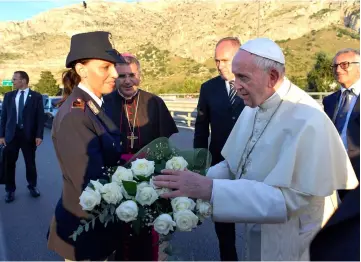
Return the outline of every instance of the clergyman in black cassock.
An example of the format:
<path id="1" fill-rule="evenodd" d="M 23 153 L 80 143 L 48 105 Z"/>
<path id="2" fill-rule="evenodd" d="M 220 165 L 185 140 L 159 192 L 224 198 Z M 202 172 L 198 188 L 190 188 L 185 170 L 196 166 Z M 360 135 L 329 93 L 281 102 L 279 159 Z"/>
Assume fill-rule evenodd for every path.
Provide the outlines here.
<path id="1" fill-rule="evenodd" d="M 123 136 L 122 144 L 124 149 L 125 154 L 122 155 L 122 159 L 126 161 L 142 148 L 154 140 L 160 137 L 169 137 L 173 134 L 178 132 L 177 127 L 171 115 L 164 102 L 160 97 L 140 89 L 140 63 L 135 57 L 129 54 L 121 54 L 127 63 L 121 64 L 117 64 L 117 71 L 119 75 L 116 85 L 116 90 L 110 94 L 104 97 L 105 105 L 105 110 L 108 115 L 119 128 Z M 139 235 L 131 234 L 131 229 L 128 225 L 124 225 L 122 229 L 123 234 L 122 241 L 123 247 L 121 252 L 117 251 L 116 260 L 127 261 L 154 261 L 163 260 L 164 255 L 158 245 L 159 238 L 157 233 L 150 228 L 142 230 Z M 139 253 L 139 247 L 143 248 Z"/>

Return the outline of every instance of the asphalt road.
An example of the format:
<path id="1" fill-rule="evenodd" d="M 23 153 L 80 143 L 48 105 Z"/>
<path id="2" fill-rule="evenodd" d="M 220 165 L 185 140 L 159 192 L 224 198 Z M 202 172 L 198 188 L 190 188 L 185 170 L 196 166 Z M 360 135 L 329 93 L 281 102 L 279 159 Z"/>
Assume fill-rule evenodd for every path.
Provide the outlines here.
<path id="1" fill-rule="evenodd" d="M 25 176 L 25 167 L 22 155 L 20 154 L 17 164 L 16 177 L 17 188 L 15 202 L 7 204 L 0 198 L 0 260 L 17 261 L 35 261 L 39 260 L 46 261 L 63 259 L 47 249 L 46 240 L 46 235 L 49 223 L 53 214 L 55 206 L 61 193 L 61 189 L 62 183 L 60 170 L 52 144 L 49 129 L 45 129 L 43 144 L 38 148 L 36 161 L 38 173 L 38 187 L 41 192 L 41 196 L 36 199 L 32 198 L 28 191 Z M 176 233 L 172 241 L 172 245 L 182 252 L 178 257 L 182 260 L 205 261 L 219 260 L 218 243 L 214 229 L 214 224 L 210 221 L 206 221 L 205 223 L 192 232 L 180 233 Z M 184 149 L 192 147 L 193 130 L 181 128 L 179 133 L 172 137 L 172 141 L 180 148 Z M 6 192 L 4 186 L 0 184 L 0 192 Z M 237 243 L 240 244 L 241 237 L 239 233 L 237 235 Z M 4 196 L 6 193 L 1 193 L 0 196 Z"/>

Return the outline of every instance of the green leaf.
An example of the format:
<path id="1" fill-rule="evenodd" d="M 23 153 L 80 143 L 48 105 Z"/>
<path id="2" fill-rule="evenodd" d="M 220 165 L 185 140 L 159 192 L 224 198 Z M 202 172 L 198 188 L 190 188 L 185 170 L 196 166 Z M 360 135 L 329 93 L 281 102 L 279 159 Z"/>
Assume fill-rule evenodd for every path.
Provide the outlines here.
<path id="1" fill-rule="evenodd" d="M 104 225 L 105 229 L 107 227 L 108 221 L 106 221 Z"/>
<path id="2" fill-rule="evenodd" d="M 162 235 L 161 238 L 162 241 L 170 241 L 172 238 L 172 234 L 167 234 L 169 235 Z"/>
<path id="3" fill-rule="evenodd" d="M 124 187 L 124 188 L 129 195 L 132 196 L 136 196 L 137 188 L 137 183 L 132 181 L 124 181 L 122 182 Z"/>
<path id="4" fill-rule="evenodd" d="M 96 190 L 95 189 L 94 185 L 90 182 L 87 187 L 91 188 L 92 190 Z"/>
<path id="5" fill-rule="evenodd" d="M 95 218 L 93 218 L 92 223 L 92 227 L 94 230 L 95 226 L 95 221 L 96 223 Z"/>
<path id="6" fill-rule="evenodd" d="M 88 232 L 89 230 L 89 223 L 85 224 L 85 231 Z"/>
<path id="7" fill-rule="evenodd" d="M 75 233 L 71 236 L 74 242 L 76 241 L 77 237 L 76 231 Z"/>
<path id="8" fill-rule="evenodd" d="M 99 215 L 99 219 L 101 223 L 104 223 L 105 217 L 103 213 Z"/>
<path id="9" fill-rule="evenodd" d="M 83 224 L 87 224 L 87 221 L 85 220 L 81 220 L 79 221 Z"/>
<path id="10" fill-rule="evenodd" d="M 79 235 L 83 232 L 83 228 L 80 224 L 77 230 L 77 234 Z"/>
<path id="11" fill-rule="evenodd" d="M 93 210 L 92 212 L 98 215 L 102 214 L 101 213 L 101 212 L 97 210 Z"/>
<path id="12" fill-rule="evenodd" d="M 160 174 L 161 172 L 161 170 L 165 169 L 165 166 L 166 162 L 164 161 L 160 162 L 162 163 L 155 164 L 155 173 L 156 173 Z"/>
<path id="13" fill-rule="evenodd" d="M 144 217 L 146 212 L 145 213 L 145 208 L 142 206 L 138 206 L 138 217 L 141 219 Z"/>
<path id="14" fill-rule="evenodd" d="M 150 175 L 149 177 L 143 176 L 136 176 L 136 179 L 140 182 L 145 182 L 143 181 L 148 182 L 149 182 L 151 177 Z"/>
<path id="15" fill-rule="evenodd" d="M 104 179 L 103 179 L 99 179 L 99 182 L 103 185 L 110 183 L 106 180 Z"/>
<path id="16" fill-rule="evenodd" d="M 141 222 L 138 218 L 137 220 L 132 221 L 132 228 L 136 235 L 140 235 L 141 226 Z"/>
<path id="17" fill-rule="evenodd" d="M 110 214 L 113 215 L 114 215 L 116 208 L 115 210 L 115 206 L 112 205 L 110 208 Z"/>
<path id="18" fill-rule="evenodd" d="M 173 249 L 171 245 L 170 244 L 168 245 L 167 246 L 163 251 L 164 253 L 170 256 L 173 254 Z"/>

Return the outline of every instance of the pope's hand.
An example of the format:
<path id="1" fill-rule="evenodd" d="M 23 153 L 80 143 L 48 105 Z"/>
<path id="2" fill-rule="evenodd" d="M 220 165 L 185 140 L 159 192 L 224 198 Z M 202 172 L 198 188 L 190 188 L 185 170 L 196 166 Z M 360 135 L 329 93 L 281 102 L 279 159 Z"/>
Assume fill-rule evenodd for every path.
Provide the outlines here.
<path id="1" fill-rule="evenodd" d="M 212 179 L 198 174 L 187 170 L 185 171 L 166 170 L 162 170 L 162 175 L 155 176 L 153 179 L 154 186 L 155 185 L 162 188 L 167 188 L 174 189 L 174 191 L 167 193 L 162 194 L 161 197 L 166 198 L 173 198 L 182 196 L 187 197 L 206 200 L 209 201 L 211 197 L 212 193 L 213 180 Z"/>

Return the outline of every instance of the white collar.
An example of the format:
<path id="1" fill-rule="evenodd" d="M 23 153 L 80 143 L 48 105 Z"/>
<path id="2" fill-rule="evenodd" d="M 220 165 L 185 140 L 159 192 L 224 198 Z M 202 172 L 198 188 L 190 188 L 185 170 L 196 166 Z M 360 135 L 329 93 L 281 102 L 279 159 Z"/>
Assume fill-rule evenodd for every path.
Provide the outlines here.
<path id="1" fill-rule="evenodd" d="M 360 92 L 360 87 L 361 89 L 360 85 L 361 85 L 360 79 L 358 80 L 348 88 L 348 90 L 352 90 L 355 95 L 358 96 L 359 96 Z M 341 91 L 342 93 L 347 89 L 341 86 Z"/>
<path id="2" fill-rule="evenodd" d="M 140 89 L 138 88 L 137 90 L 131 97 L 127 98 L 123 95 L 119 89 L 117 89 L 118 94 L 123 98 L 126 100 L 130 100 L 135 97 L 139 93 Z"/>
<path id="3" fill-rule="evenodd" d="M 99 107 L 101 107 L 103 103 L 103 97 L 99 98 L 89 89 L 86 86 L 81 83 L 80 84 L 79 82 L 78 87 L 81 89 L 85 92 L 89 94 L 93 100 L 97 103 Z"/>
<path id="4" fill-rule="evenodd" d="M 19 95 L 21 91 L 24 91 L 24 95 L 27 95 L 28 94 L 30 89 L 29 88 L 28 86 L 26 89 L 22 90 L 18 89 L 17 92 Z"/>
<path id="5" fill-rule="evenodd" d="M 287 93 L 288 93 L 290 85 L 290 81 L 285 77 L 284 76 L 284 80 L 280 87 L 276 90 L 276 92 L 263 103 L 258 107 L 262 109 L 268 109 L 277 106 L 278 104 Z"/>

